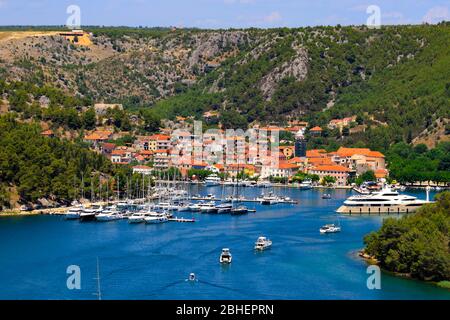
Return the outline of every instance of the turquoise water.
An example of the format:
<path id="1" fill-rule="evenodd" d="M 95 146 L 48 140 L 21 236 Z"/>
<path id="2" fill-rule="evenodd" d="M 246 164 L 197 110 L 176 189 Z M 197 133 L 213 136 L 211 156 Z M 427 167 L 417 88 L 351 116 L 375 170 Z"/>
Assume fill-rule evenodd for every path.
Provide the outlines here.
<path id="1" fill-rule="evenodd" d="M 168 223 L 160 225 L 130 225 L 125 221 L 102 223 L 81 223 L 77 221 L 66 221 L 58 216 L 13 217 L 0 219 L 0 299 L 96 299 L 96 258 L 100 262 L 101 291 L 104 299 L 450 299 L 450 291 L 417 281 L 399 278 L 382 273 L 381 290 L 367 290 L 366 264 L 355 256 L 355 252 L 363 246 L 362 239 L 365 234 L 380 227 L 383 218 L 379 216 L 364 216 L 340 217 L 342 233 L 322 235 L 317 231 L 322 224 L 337 222 L 334 211 L 351 192 L 343 190 L 333 190 L 331 200 L 321 200 L 321 192 L 314 190 L 303 191 L 287 189 L 282 191 L 301 202 L 297 205 L 262 206 L 258 204 L 248 204 L 257 209 L 256 213 L 240 216 L 178 213 L 185 217 L 196 216 L 198 223 Z M 81 269 L 81 290 L 68 290 L 66 268 L 70 265 L 78 265 Z M 253 244 L 259 235 L 264 235 L 273 240 L 273 249 L 260 253 L 254 253 Z M 233 263 L 228 266 L 219 265 L 218 260 L 222 247 L 229 247 L 233 255 Z M 251 198 L 263 191 L 256 188 L 245 188 L 242 193 Z M 199 193 L 221 193 L 221 187 L 200 188 Z M 191 271 L 196 274 L 199 281 L 194 283 L 185 281 Z M 421 199 L 426 196 L 422 193 L 416 193 Z"/>

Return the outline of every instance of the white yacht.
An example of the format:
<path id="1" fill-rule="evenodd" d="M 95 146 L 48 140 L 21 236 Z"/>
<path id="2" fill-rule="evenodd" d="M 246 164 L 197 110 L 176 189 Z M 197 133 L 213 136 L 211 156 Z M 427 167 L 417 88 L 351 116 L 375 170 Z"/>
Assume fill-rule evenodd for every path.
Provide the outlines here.
<path id="1" fill-rule="evenodd" d="M 161 214 L 157 215 L 151 215 L 144 218 L 145 223 L 148 224 L 158 224 L 163 223 L 168 221 L 168 217 L 164 214 Z"/>
<path id="2" fill-rule="evenodd" d="M 165 210 L 170 210 L 177 211 L 179 207 L 178 205 L 172 204 L 168 202 L 160 202 L 154 206 L 156 209 Z"/>
<path id="3" fill-rule="evenodd" d="M 80 213 L 79 220 L 82 222 L 89 221 L 93 221 L 95 220 L 95 216 L 100 213 L 103 209 L 100 207 L 96 207 L 84 208 Z"/>
<path id="4" fill-rule="evenodd" d="M 230 264 L 232 261 L 232 256 L 229 249 L 227 248 L 223 248 L 220 257 L 219 262 L 223 264 Z"/>
<path id="5" fill-rule="evenodd" d="M 97 221 L 104 222 L 118 220 L 123 218 L 123 216 L 116 206 L 112 206 L 107 208 L 100 213 L 95 216 L 95 218 Z"/>
<path id="6" fill-rule="evenodd" d="M 258 237 L 257 242 L 256 240 L 255 245 L 254 249 L 256 250 L 260 250 L 260 251 L 271 248 L 272 243 L 273 242 L 265 237 L 261 236 L 262 237 Z"/>
<path id="7" fill-rule="evenodd" d="M 217 209 L 214 201 L 209 201 L 211 202 L 205 202 L 207 203 L 200 204 L 200 211 L 203 213 L 217 213 L 218 209 Z"/>
<path id="8" fill-rule="evenodd" d="M 141 223 L 145 222 L 145 218 L 151 215 L 147 212 L 141 211 L 134 213 L 130 216 L 128 218 L 128 222 L 131 223 Z"/>
<path id="9" fill-rule="evenodd" d="M 307 190 L 312 189 L 312 180 L 307 179 L 298 184 L 298 188 L 302 190 Z"/>
<path id="10" fill-rule="evenodd" d="M 337 209 L 338 213 L 348 214 L 357 213 L 407 213 L 415 211 L 423 205 L 429 203 L 428 198 L 428 192 L 427 195 L 427 200 L 420 200 L 412 196 L 399 194 L 397 191 L 393 191 L 389 188 L 385 188 L 380 191 L 372 193 L 368 195 L 360 195 L 352 196 L 345 200 L 343 205 Z"/>
<path id="11" fill-rule="evenodd" d="M 333 224 L 328 224 L 323 226 L 318 230 L 323 234 L 326 233 L 336 233 L 341 231 L 341 227 Z"/>
<path id="12" fill-rule="evenodd" d="M 233 205 L 230 203 L 223 203 L 218 205 L 217 204 L 216 208 L 218 211 L 218 213 L 228 213 L 232 211 Z"/>
<path id="13" fill-rule="evenodd" d="M 193 212 L 199 212 L 201 209 L 201 207 L 199 203 L 192 203 L 188 205 L 189 210 Z"/>
<path id="14" fill-rule="evenodd" d="M 220 176 L 219 178 L 216 174 L 212 174 L 205 178 L 205 185 L 208 186 L 215 186 L 219 185 L 221 181 Z"/>
<path id="15" fill-rule="evenodd" d="M 265 195 L 261 195 L 261 197 L 257 198 L 263 206 L 264 205 L 271 205 L 279 203 L 282 200 L 272 192 L 268 193 L 270 194 Z"/>
<path id="16" fill-rule="evenodd" d="M 75 220 L 80 218 L 80 214 L 81 214 L 84 208 L 80 206 L 75 207 L 71 208 L 66 212 L 65 219 L 70 220 Z"/>

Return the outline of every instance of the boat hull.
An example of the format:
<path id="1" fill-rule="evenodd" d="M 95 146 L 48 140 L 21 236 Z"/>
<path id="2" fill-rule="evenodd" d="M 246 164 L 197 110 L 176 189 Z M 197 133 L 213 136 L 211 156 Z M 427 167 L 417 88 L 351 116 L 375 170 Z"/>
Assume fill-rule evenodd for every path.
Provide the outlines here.
<path id="1" fill-rule="evenodd" d="M 392 214 L 409 213 L 414 212 L 422 206 L 414 206 L 398 205 L 386 206 L 382 207 L 382 206 L 377 207 L 373 206 L 372 207 L 366 206 L 362 206 L 360 207 L 343 205 L 337 209 L 336 212 L 342 214 Z"/>
<path id="2" fill-rule="evenodd" d="M 82 222 L 87 222 L 96 220 L 95 215 L 93 212 L 92 214 L 84 215 L 80 215 L 79 220 Z"/>

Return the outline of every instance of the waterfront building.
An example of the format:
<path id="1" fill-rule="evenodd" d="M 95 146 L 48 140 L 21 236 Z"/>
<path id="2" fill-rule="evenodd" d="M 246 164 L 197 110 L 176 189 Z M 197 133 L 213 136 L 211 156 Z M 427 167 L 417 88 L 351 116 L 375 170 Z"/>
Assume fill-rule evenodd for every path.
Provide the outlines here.
<path id="1" fill-rule="evenodd" d="M 377 151 L 373 151 L 367 148 L 350 148 L 340 147 L 333 156 L 334 161 L 339 164 L 347 167 L 359 174 L 363 173 L 369 170 L 375 171 L 379 169 L 386 169 L 385 156 L 381 153 Z"/>
<path id="2" fill-rule="evenodd" d="M 154 168 L 158 170 L 165 170 L 169 168 L 170 158 L 169 151 L 166 149 L 161 149 L 159 150 L 155 150 L 153 154 L 154 164 Z"/>
<path id="3" fill-rule="evenodd" d="M 261 178 L 266 179 L 264 178 L 273 177 L 279 177 L 288 178 L 293 176 L 297 172 L 299 167 L 296 164 L 290 163 L 286 161 L 281 161 L 276 164 L 264 166 L 261 167 Z"/>
<path id="4" fill-rule="evenodd" d="M 347 185 L 347 180 L 350 174 L 350 169 L 346 167 L 339 165 L 318 165 L 308 170 L 308 173 L 318 175 L 321 181 L 322 181 L 325 176 L 329 176 L 333 177 L 337 180 L 336 181 L 335 185 L 339 186 L 343 186 Z"/>
<path id="5" fill-rule="evenodd" d="M 133 173 L 140 173 L 138 174 L 148 175 L 152 173 L 153 169 L 154 168 L 144 165 L 137 165 L 132 167 Z"/>

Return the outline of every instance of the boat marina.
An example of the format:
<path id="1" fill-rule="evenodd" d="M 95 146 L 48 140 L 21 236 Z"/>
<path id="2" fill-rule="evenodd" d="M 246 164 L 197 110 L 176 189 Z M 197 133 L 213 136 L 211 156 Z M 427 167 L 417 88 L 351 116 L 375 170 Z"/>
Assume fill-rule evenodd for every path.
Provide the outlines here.
<path id="1" fill-rule="evenodd" d="M 399 298 L 399 291 L 389 291 L 394 286 L 403 288 L 401 297 L 431 298 L 445 295 L 444 291 L 420 283 L 383 275 L 382 281 L 386 290 L 375 292 L 358 287 L 357 282 L 365 283 L 367 277 L 365 262 L 348 254 L 360 250 L 362 235 L 379 228 L 383 217 L 378 215 L 363 216 L 338 214 L 334 211 L 355 193 L 350 190 L 327 190 L 332 199 L 322 199 L 323 192 L 314 188 L 307 190 L 289 188 L 275 190 L 243 187 L 235 193 L 232 186 L 220 186 L 190 185 L 186 194 L 176 201 L 167 196 L 149 200 L 147 194 L 136 201 L 125 196 L 106 202 L 85 203 L 57 209 L 63 215 L 36 215 L 25 218 L 7 217 L 0 219 L 0 237 L 10 237 L 11 233 L 3 232 L 2 225 L 7 225 L 15 235 L 15 250 L 5 245 L 1 247 L 5 271 L 0 277 L 2 283 L 12 288 L 7 297 L 13 297 L 20 293 L 25 298 L 38 294 L 46 298 L 94 298 L 95 286 L 87 286 L 77 293 L 69 290 L 60 291 L 56 285 L 46 285 L 49 289 L 43 292 L 36 281 L 54 282 L 45 276 L 64 269 L 71 264 L 78 264 L 86 274 L 96 275 L 96 256 L 100 258 L 102 279 L 102 299 L 170 298 L 231 298 L 319 298 L 327 296 L 320 288 L 325 284 L 334 288 L 336 297 L 369 298 L 374 297 Z M 175 204 L 190 204 L 194 209 L 212 200 L 187 200 L 192 195 L 215 195 L 218 200 L 231 195 L 253 199 L 261 196 L 262 191 L 298 201 L 298 205 L 283 203 L 264 205 L 259 202 L 247 203 L 248 209 L 257 211 L 238 215 L 228 213 L 203 213 L 199 211 L 181 211 L 158 209 L 154 205 L 160 202 Z M 97 213 L 96 220 L 83 222 L 78 219 L 67 219 L 84 207 L 103 208 L 104 213 Z M 16 255 L 17 250 L 22 250 L 30 238 L 19 232 L 17 227 L 27 234 L 34 234 L 33 246 L 47 245 L 46 252 L 38 250 L 26 251 L 27 255 Z M 17 274 L 25 271 L 32 282 L 23 283 L 19 291 L 14 284 L 20 281 Z M 321 233 L 318 229 L 331 224 L 341 228 L 340 232 Z M 422 191 L 407 190 L 405 194 L 425 200 L 427 195 Z M 229 249 L 232 263 L 220 262 L 222 249 Z M 26 261 L 33 261 L 41 266 L 38 270 L 26 268 Z M 224 208 L 232 203 L 215 200 L 216 205 Z M 256 248 L 259 237 L 265 237 L 261 250 Z M 194 273 L 196 281 L 185 281 L 190 273 Z M 305 280 L 304 274 L 311 274 L 314 281 Z M 244 203 L 234 202 L 232 208 L 237 208 Z M 129 223 L 131 217 L 136 217 L 136 223 Z M 333 263 L 338 263 L 340 267 L 337 271 Z M 432 200 L 436 191 L 429 193 Z M 71 241 L 60 241 L 70 236 Z M 46 263 L 50 254 L 52 263 Z M 266 285 L 270 286 L 270 292 L 265 289 Z M 127 210 L 132 214 L 127 218 Z"/>

